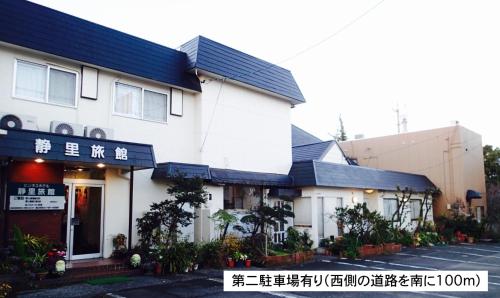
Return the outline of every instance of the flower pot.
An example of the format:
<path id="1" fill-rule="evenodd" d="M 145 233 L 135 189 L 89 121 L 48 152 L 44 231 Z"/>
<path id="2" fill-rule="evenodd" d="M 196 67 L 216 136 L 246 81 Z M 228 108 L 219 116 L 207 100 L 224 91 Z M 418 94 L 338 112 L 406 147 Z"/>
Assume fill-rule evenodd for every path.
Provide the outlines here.
<path id="1" fill-rule="evenodd" d="M 227 266 L 230 268 L 234 268 L 235 266 L 235 261 L 230 258 L 227 260 Z"/>
<path id="2" fill-rule="evenodd" d="M 194 264 L 192 267 L 193 271 L 199 270 L 198 269 L 199 265 L 198 264 Z"/>
<path id="3" fill-rule="evenodd" d="M 41 272 L 36 272 L 35 274 L 35 278 L 38 280 L 42 280 L 46 278 L 48 274 L 48 271 L 43 271 Z"/>
<path id="4" fill-rule="evenodd" d="M 158 275 L 162 274 L 163 267 L 161 263 L 156 263 L 155 266 L 154 271 L 156 275 Z"/>
<path id="5" fill-rule="evenodd" d="M 236 263 L 236 267 L 241 268 L 245 267 L 245 261 L 243 260 L 238 260 Z"/>
<path id="6" fill-rule="evenodd" d="M 468 236 L 467 239 L 469 244 L 473 244 L 474 242 L 474 237 L 470 236 Z"/>
<path id="7" fill-rule="evenodd" d="M 251 261 L 252 260 L 249 259 L 245 260 L 245 266 L 246 268 L 250 268 L 251 266 Z"/>
<path id="8" fill-rule="evenodd" d="M 383 253 L 383 246 L 381 245 L 376 245 L 366 244 L 362 246 L 358 249 L 358 250 L 360 257 L 366 257 L 379 255 Z"/>

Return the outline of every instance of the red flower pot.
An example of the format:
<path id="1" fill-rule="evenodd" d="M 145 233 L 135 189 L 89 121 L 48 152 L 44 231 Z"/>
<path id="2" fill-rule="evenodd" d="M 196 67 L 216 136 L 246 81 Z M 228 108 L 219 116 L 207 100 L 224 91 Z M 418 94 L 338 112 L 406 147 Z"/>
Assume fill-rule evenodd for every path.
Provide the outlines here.
<path id="1" fill-rule="evenodd" d="M 231 259 L 228 259 L 227 262 L 227 266 L 230 268 L 234 268 L 235 266 L 235 261 Z"/>
<path id="2" fill-rule="evenodd" d="M 251 266 L 251 260 L 250 259 L 246 259 L 245 262 L 245 266 L 246 268 L 250 268 Z"/>

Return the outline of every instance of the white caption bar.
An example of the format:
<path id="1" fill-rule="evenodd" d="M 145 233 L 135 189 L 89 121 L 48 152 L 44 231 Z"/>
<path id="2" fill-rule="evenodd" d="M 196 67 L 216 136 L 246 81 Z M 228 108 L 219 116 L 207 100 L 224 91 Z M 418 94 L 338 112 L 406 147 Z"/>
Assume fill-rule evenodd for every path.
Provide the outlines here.
<path id="1" fill-rule="evenodd" d="M 224 271 L 224 291 L 288 291 L 337 291 L 341 292 L 364 291 L 390 291 L 399 292 L 403 291 L 420 292 L 441 291 L 446 292 L 451 291 L 455 292 L 466 291 L 488 291 L 488 271 Z"/>

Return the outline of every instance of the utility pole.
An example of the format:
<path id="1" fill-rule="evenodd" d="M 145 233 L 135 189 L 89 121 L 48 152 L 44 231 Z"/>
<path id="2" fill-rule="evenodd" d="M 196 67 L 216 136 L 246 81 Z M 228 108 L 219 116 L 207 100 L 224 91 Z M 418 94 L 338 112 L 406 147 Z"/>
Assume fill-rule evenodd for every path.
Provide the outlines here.
<path id="1" fill-rule="evenodd" d="M 397 108 L 392 110 L 396 113 L 397 121 L 397 133 L 400 134 L 400 115 L 399 104 L 395 107 Z"/>

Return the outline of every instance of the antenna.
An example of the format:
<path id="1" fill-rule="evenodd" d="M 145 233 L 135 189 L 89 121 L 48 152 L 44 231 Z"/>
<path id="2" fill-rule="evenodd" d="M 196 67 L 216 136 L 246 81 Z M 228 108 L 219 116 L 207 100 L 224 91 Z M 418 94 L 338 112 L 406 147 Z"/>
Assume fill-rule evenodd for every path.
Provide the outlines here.
<path id="1" fill-rule="evenodd" d="M 397 103 L 396 108 L 392 110 L 396 113 L 397 127 L 397 133 L 400 134 L 400 114 L 399 103 Z"/>

